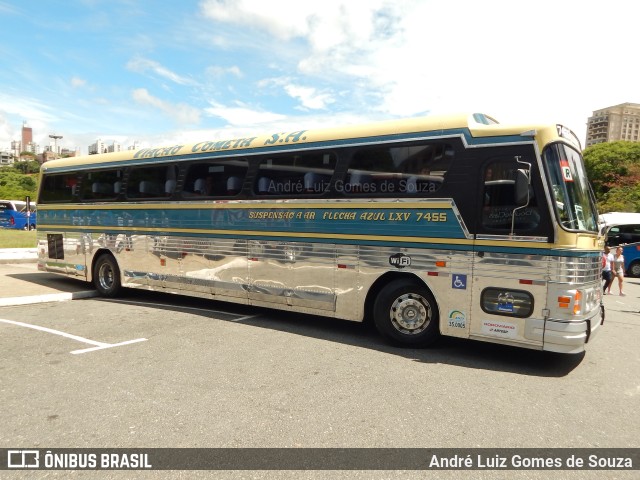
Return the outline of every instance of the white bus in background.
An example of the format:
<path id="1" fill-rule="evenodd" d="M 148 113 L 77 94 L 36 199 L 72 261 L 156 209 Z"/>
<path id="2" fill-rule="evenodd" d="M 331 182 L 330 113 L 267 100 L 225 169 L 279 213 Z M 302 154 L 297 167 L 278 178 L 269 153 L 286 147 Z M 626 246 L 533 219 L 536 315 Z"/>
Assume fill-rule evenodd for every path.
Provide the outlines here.
<path id="1" fill-rule="evenodd" d="M 625 263 L 625 271 L 629 276 L 640 277 L 640 213 L 618 212 L 613 212 L 599 215 L 599 224 L 600 232 L 606 236 L 606 244 L 614 249 L 618 246 L 622 246 Z"/>

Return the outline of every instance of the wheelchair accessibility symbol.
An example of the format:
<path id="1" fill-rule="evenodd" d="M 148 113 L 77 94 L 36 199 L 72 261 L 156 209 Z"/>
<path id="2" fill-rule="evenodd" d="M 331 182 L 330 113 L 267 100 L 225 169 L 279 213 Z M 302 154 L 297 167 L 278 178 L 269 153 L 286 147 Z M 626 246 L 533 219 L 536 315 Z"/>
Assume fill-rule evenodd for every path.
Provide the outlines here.
<path id="1" fill-rule="evenodd" d="M 466 289 L 467 277 L 466 275 L 460 274 L 453 274 L 452 277 L 452 288 L 457 289 Z"/>

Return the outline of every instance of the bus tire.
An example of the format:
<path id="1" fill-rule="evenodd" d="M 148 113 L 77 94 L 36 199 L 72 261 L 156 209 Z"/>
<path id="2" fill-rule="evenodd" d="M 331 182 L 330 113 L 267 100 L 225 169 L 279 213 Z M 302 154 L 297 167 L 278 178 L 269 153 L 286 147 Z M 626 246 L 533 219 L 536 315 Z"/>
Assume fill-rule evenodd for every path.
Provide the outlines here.
<path id="1" fill-rule="evenodd" d="M 121 281 L 119 268 L 115 259 L 111 254 L 102 254 L 97 260 L 94 266 L 93 279 L 94 286 L 101 296 L 112 298 L 118 295 L 121 289 Z"/>
<path id="2" fill-rule="evenodd" d="M 419 347 L 431 345 L 439 338 L 439 313 L 434 297 L 428 289 L 417 282 L 406 279 L 399 279 L 391 282 L 382 289 L 375 300 L 373 307 L 373 316 L 376 327 L 383 337 L 395 345 L 406 347 Z"/>
<path id="3" fill-rule="evenodd" d="M 629 276 L 634 277 L 640 277 L 640 261 L 633 261 L 629 267 L 628 272 Z"/>

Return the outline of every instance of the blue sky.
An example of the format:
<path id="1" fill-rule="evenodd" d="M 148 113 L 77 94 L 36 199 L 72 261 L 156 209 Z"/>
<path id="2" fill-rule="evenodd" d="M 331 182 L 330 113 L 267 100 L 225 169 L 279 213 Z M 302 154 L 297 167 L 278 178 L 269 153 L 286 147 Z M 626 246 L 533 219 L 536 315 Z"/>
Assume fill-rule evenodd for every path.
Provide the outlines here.
<path id="1" fill-rule="evenodd" d="M 18 140 L 23 120 L 34 129 L 34 139 L 44 148 L 53 133 L 64 136 L 59 145 L 86 153 L 88 145 L 100 138 L 109 143 L 115 140 L 126 146 L 138 141 L 143 146 L 233 137 L 245 134 L 320 127 L 445 112 L 482 111 L 504 122 L 561 122 L 573 129 L 584 142 L 586 120 L 593 110 L 624 102 L 640 103 L 638 39 L 635 19 L 640 18 L 640 2 L 629 0 L 611 2 L 539 0 L 535 2 L 455 0 L 340 0 L 306 1 L 284 0 L 0 0 L 0 150 L 8 149 L 12 140 Z"/>

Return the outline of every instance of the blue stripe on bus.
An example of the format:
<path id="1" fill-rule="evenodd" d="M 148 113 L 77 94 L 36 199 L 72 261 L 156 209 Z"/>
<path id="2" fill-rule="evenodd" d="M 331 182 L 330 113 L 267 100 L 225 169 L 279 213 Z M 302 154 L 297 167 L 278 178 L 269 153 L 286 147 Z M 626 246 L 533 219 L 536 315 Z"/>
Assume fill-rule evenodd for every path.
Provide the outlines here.
<path id="1" fill-rule="evenodd" d="M 149 228 L 156 229 L 175 229 L 247 231 L 294 232 L 304 234 L 323 234 L 391 236 L 396 237 L 423 237 L 461 239 L 466 238 L 461 226 L 451 209 L 429 207 L 427 203 L 423 208 L 407 208 L 399 205 L 397 209 L 383 208 L 356 208 L 345 205 L 341 208 L 300 208 L 272 209 L 268 207 L 215 209 L 189 208 L 172 209 L 169 204 L 164 210 L 126 209 L 113 208 L 108 210 L 66 209 L 62 210 L 44 209 L 40 211 L 40 223 L 52 228 L 69 225 L 99 227 L 106 229 L 113 227 L 125 227 L 133 230 Z"/>

